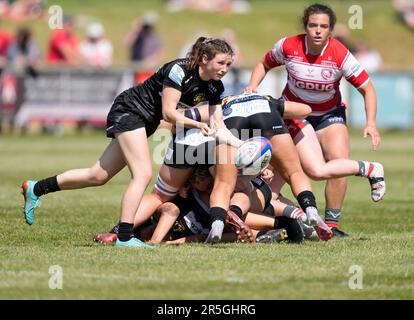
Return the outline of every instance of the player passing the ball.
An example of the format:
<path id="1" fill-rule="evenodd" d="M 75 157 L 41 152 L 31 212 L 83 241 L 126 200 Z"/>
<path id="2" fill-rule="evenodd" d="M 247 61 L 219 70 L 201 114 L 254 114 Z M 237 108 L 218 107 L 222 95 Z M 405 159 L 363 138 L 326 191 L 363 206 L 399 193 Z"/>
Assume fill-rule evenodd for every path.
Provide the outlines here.
<path id="1" fill-rule="evenodd" d="M 213 128 L 218 128 L 225 124 L 217 123 L 221 118 L 216 118 L 217 114 L 221 115 L 221 111 L 212 113 L 210 120 L 210 125 L 192 119 L 177 111 L 177 105 L 181 104 L 185 108 L 193 107 L 200 101 L 207 101 L 211 108 L 220 107 L 220 99 L 224 89 L 221 79 L 229 70 L 233 59 L 233 51 L 228 43 L 219 39 L 200 37 L 195 43 L 186 59 L 178 59 L 167 63 L 141 85 L 135 86 L 123 92 L 116 97 L 107 118 L 106 136 L 112 139 L 97 162 L 90 168 L 69 170 L 61 174 L 37 181 L 31 180 L 24 181 L 22 187 L 25 200 L 23 209 L 26 221 L 30 225 L 34 223 L 35 210 L 38 206 L 40 197 L 51 192 L 103 185 L 127 165 L 131 174 L 131 178 L 122 197 L 118 240 L 115 245 L 123 247 L 151 247 L 133 236 L 133 226 L 134 218 L 144 192 L 152 178 L 152 162 L 148 145 L 147 138 L 152 135 L 157 128 L 161 119 L 173 124 L 179 123 L 187 128 L 198 128 L 206 136 L 214 134 Z M 220 198 L 220 189 L 219 194 L 216 198 Z"/>

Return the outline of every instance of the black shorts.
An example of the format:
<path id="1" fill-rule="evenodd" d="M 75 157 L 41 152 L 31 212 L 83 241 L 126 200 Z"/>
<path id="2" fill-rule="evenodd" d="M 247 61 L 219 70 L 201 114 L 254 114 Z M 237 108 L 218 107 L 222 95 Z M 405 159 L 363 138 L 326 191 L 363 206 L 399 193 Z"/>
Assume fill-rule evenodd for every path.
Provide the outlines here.
<path id="1" fill-rule="evenodd" d="M 170 167 L 185 169 L 200 166 L 211 166 L 215 164 L 216 160 L 216 142 L 214 138 L 209 139 L 203 137 L 199 129 L 186 129 L 183 135 L 177 134 L 173 135 L 172 139 L 168 147 L 164 160 L 164 164 Z"/>
<path id="2" fill-rule="evenodd" d="M 336 124 L 341 124 L 346 125 L 347 122 L 345 109 L 346 108 L 341 106 L 321 116 L 314 117 L 312 116 L 307 117 L 306 120 L 311 124 L 315 131 L 317 131 L 325 128 L 331 125 Z"/>
<path id="3" fill-rule="evenodd" d="M 276 108 L 270 108 L 270 112 L 261 112 L 245 116 L 231 116 L 231 106 L 227 109 L 223 110 L 224 121 L 226 126 L 232 133 L 236 135 L 235 129 L 237 132 L 237 137 L 242 140 L 246 140 L 255 136 L 261 136 L 269 138 L 275 135 L 285 134 L 289 133 L 280 114 Z"/>
<path id="4" fill-rule="evenodd" d="M 107 122 L 106 133 L 107 137 L 114 138 L 114 134 L 124 132 L 130 131 L 145 127 L 147 137 L 151 136 L 156 130 L 160 122 L 160 118 L 145 119 L 139 112 L 139 108 L 132 107 L 128 106 L 122 101 L 122 97 L 118 96 L 115 100 L 110 110 L 107 117 Z"/>

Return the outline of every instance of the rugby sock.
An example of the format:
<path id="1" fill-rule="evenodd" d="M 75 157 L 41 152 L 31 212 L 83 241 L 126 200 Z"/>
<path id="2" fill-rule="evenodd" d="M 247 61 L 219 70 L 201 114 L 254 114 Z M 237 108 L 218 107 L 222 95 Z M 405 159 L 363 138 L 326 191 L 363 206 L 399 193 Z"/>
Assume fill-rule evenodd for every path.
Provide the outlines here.
<path id="1" fill-rule="evenodd" d="M 275 211 L 273 206 L 270 202 L 263 211 L 264 214 L 271 217 L 275 216 Z"/>
<path id="2" fill-rule="evenodd" d="M 112 228 L 109 232 L 110 233 L 118 234 L 119 232 L 119 228 L 120 222 Z"/>
<path id="3" fill-rule="evenodd" d="M 278 229 L 279 227 L 279 221 L 280 217 L 278 217 L 274 219 L 274 222 L 273 229 Z"/>
<path id="4" fill-rule="evenodd" d="M 359 168 L 359 172 L 355 175 L 357 176 L 364 177 L 370 177 L 374 169 L 374 164 L 370 162 L 364 161 L 358 161 Z"/>
<path id="5" fill-rule="evenodd" d="M 297 197 L 296 197 L 299 204 L 302 209 L 302 210 L 306 212 L 306 210 L 308 207 L 312 207 L 317 208 L 315 197 L 311 191 L 301 191 L 303 192 L 299 193 Z"/>
<path id="6" fill-rule="evenodd" d="M 243 219 L 243 215 L 242 210 L 239 206 L 235 205 L 230 205 L 229 210 L 233 211 L 240 219 Z"/>
<path id="7" fill-rule="evenodd" d="M 256 236 L 256 239 L 265 234 L 270 230 L 262 230 L 258 232 Z"/>
<path id="8" fill-rule="evenodd" d="M 341 214 L 341 209 L 337 209 L 327 208 L 325 210 L 325 221 L 328 226 L 332 228 L 333 227 L 337 228 L 338 226 Z"/>
<path id="9" fill-rule="evenodd" d="M 294 206 L 287 205 L 283 210 L 282 215 L 283 216 L 293 219 L 297 219 L 304 215 L 304 214 L 303 210 Z"/>
<path id="10" fill-rule="evenodd" d="M 302 229 L 299 224 L 295 219 L 288 218 L 283 216 L 282 216 L 275 218 L 274 227 L 274 229 L 280 229 L 282 228 L 286 230 L 288 236 L 288 240 L 289 242 L 298 243 L 302 242 L 304 239 L 304 235 Z"/>
<path id="11" fill-rule="evenodd" d="M 57 182 L 57 176 L 53 176 L 42 180 L 39 180 L 35 185 L 33 191 L 35 195 L 39 197 L 48 193 L 53 192 L 59 191 L 61 190 Z"/>
<path id="12" fill-rule="evenodd" d="M 133 224 L 131 223 L 120 222 L 119 224 L 118 239 L 121 241 L 125 241 L 123 242 L 130 240 L 133 236 Z"/>
<path id="13" fill-rule="evenodd" d="M 213 222 L 217 220 L 222 221 L 225 225 L 225 223 L 227 216 L 227 211 L 224 209 L 220 207 L 213 207 L 209 209 L 209 214 Z"/>

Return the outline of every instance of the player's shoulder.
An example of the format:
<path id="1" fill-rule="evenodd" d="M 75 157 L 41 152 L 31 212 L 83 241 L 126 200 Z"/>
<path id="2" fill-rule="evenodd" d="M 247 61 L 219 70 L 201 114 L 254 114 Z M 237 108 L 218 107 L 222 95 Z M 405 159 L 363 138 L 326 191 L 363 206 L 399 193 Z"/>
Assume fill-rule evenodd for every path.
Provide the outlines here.
<path id="1" fill-rule="evenodd" d="M 171 61 L 164 64 L 158 71 L 158 73 L 162 75 L 163 77 L 167 77 L 179 85 L 181 85 L 182 81 L 187 77 L 188 77 L 189 71 L 187 67 L 187 59 L 176 59 Z"/>
<path id="2" fill-rule="evenodd" d="M 179 58 L 181 59 L 176 59 L 168 62 L 164 64 L 161 68 L 166 69 L 170 69 L 174 67 L 177 68 L 181 69 L 184 72 L 188 71 L 187 70 L 187 62 L 188 60 L 184 58 Z"/>
<path id="3" fill-rule="evenodd" d="M 329 44 L 328 49 L 337 59 L 339 63 L 339 65 L 341 65 L 345 58 L 349 55 L 349 51 L 345 46 L 345 45 L 338 40 L 334 38 L 330 38 L 329 40 Z"/>
<path id="4" fill-rule="evenodd" d="M 304 43 L 305 39 L 305 35 L 304 34 L 300 34 L 298 35 L 290 36 L 280 39 L 280 43 L 284 52 L 296 51 L 298 47 L 302 46 Z"/>

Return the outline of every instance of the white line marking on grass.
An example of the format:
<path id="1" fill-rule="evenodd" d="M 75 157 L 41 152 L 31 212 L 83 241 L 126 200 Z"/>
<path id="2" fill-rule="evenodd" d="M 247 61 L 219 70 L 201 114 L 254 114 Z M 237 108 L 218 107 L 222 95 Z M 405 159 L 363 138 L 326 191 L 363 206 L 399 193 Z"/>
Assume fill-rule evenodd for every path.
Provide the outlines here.
<path id="1" fill-rule="evenodd" d="M 140 281 L 157 282 L 165 283 L 165 279 L 153 275 L 149 275 L 145 277 L 132 275 L 128 276 L 113 274 L 102 274 L 80 273 L 71 273 L 65 272 L 65 277 L 75 277 L 95 279 L 103 279 L 126 280 L 130 280 L 132 279 Z M 49 274 L 46 272 L 23 270 L 16 271 L 16 270 L 0 270 L 0 275 L 15 276 L 19 277 L 23 276 L 40 277 L 49 277 Z"/>

